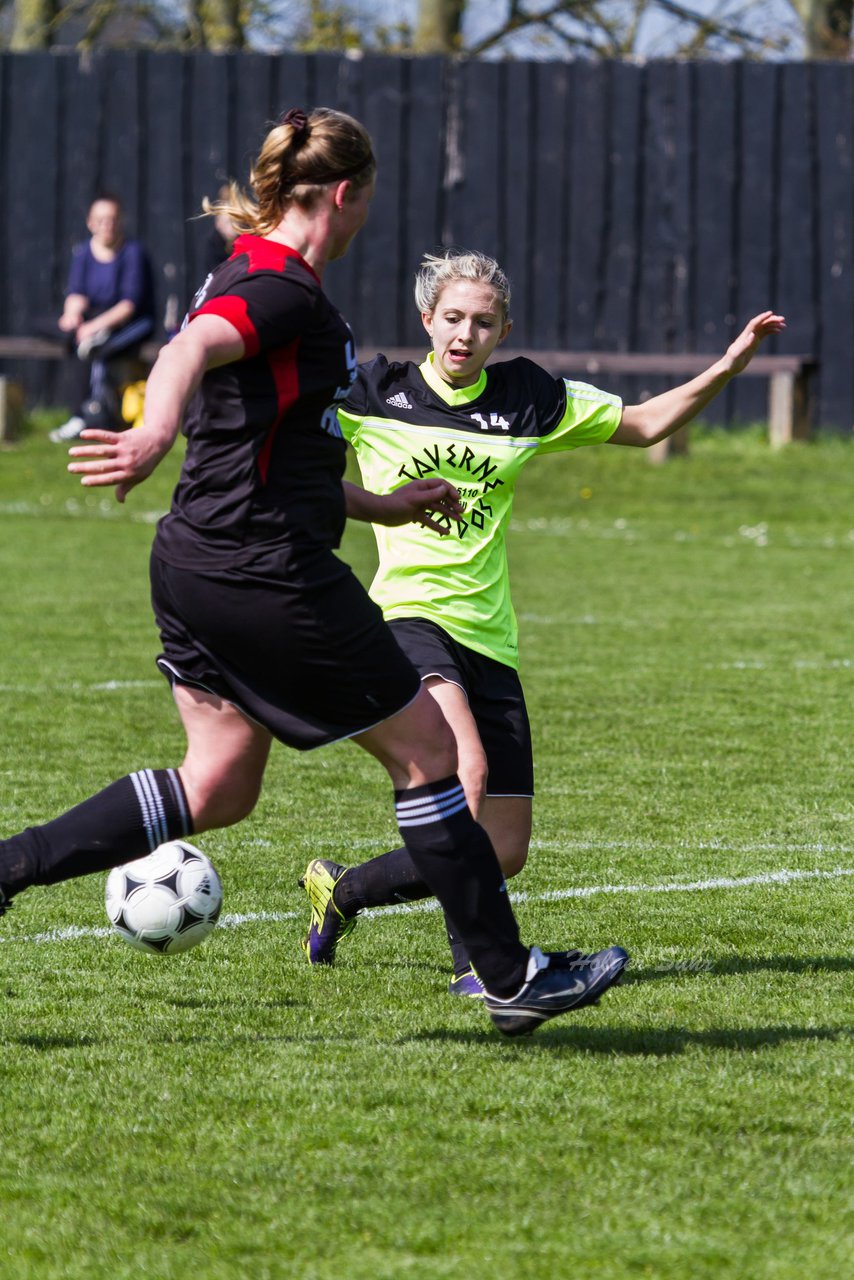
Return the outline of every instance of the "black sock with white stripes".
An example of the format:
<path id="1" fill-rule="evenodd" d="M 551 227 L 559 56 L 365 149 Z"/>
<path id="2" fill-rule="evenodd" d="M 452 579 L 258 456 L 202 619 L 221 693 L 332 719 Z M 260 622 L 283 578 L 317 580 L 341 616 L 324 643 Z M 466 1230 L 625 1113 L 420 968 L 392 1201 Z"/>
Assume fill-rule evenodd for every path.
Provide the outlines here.
<path id="1" fill-rule="evenodd" d="M 0 883 L 10 896 L 34 884 L 49 884 L 107 869 L 144 856 L 166 841 L 192 834 L 192 822 L 182 783 L 177 770 L 143 770 L 124 777 L 51 822 L 30 828 L 0 843 Z"/>
<path id="2" fill-rule="evenodd" d="M 464 944 L 471 961 L 489 993 L 503 998 L 516 993 L 524 981 L 530 952 L 522 944 L 499 864 L 487 833 L 474 821 L 457 775 L 440 781 L 395 793 L 395 811 L 401 834 L 417 870 L 440 902 L 459 940 Z"/>

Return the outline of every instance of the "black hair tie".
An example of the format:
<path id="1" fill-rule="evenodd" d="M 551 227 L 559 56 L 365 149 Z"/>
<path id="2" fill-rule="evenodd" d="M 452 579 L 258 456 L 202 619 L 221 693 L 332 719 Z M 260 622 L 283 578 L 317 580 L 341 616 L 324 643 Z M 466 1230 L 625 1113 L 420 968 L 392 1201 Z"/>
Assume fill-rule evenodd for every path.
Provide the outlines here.
<path id="1" fill-rule="evenodd" d="M 280 122 L 283 125 L 291 125 L 293 132 L 293 142 L 300 145 L 305 139 L 308 132 L 308 115 L 304 110 L 297 108 L 293 108 L 283 115 Z"/>

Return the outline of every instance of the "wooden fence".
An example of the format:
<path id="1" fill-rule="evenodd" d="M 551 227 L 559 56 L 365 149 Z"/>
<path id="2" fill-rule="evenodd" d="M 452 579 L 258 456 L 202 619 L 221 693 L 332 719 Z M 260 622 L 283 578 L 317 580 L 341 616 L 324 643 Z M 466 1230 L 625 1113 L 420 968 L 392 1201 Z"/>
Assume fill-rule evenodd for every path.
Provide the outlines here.
<path id="1" fill-rule="evenodd" d="M 130 229 L 148 244 L 157 268 L 161 314 L 170 295 L 182 311 L 197 282 L 205 224 L 193 220 L 202 199 L 230 175 L 243 180 L 267 122 L 288 106 L 320 103 L 351 111 L 372 130 L 381 166 L 371 220 L 346 259 L 329 269 L 326 285 L 365 346 L 412 346 L 423 339 L 410 288 L 421 253 L 447 243 L 475 247 L 497 256 L 512 276 L 515 345 L 525 348 L 719 353 L 747 317 L 768 305 L 786 313 L 789 329 L 769 350 L 813 354 L 819 362 L 813 420 L 816 427 L 849 432 L 854 421 L 854 78 L 853 64 L 504 62 L 313 55 L 227 55 L 109 52 L 95 55 L 7 54 L 0 56 L 1 334 L 21 334 L 59 307 L 71 244 L 85 236 L 84 215 L 93 191 L 114 189 L 125 201 Z M 765 387 L 748 381 L 730 387 L 716 413 L 722 422 L 764 418 Z M 661 387 L 654 380 L 625 380 L 612 388 L 632 399 Z"/>

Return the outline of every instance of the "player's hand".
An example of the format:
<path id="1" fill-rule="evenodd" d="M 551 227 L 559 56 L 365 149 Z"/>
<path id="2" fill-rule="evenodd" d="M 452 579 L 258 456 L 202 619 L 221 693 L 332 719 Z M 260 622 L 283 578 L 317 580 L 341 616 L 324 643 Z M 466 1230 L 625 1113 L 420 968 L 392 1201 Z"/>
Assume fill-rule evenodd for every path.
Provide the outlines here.
<path id="1" fill-rule="evenodd" d="M 751 319 L 741 333 L 728 348 L 727 356 L 731 363 L 733 373 L 737 374 L 743 371 L 756 353 L 760 344 L 765 338 L 783 331 L 785 327 L 785 318 L 770 311 L 765 311 Z"/>
<path id="2" fill-rule="evenodd" d="M 375 522 L 391 526 L 398 526 L 413 522 L 435 531 L 444 537 L 449 533 L 450 522 L 462 518 L 463 512 L 458 492 L 451 484 L 438 478 L 427 478 L 411 481 L 381 498 L 383 516 Z"/>
<path id="3" fill-rule="evenodd" d="M 123 503 L 130 490 L 148 477 L 168 450 L 156 435 L 143 427 L 118 433 L 94 428 L 82 430 L 79 439 L 93 442 L 82 445 L 77 445 L 69 449 L 69 456 L 77 460 L 68 464 L 68 471 L 81 475 L 81 484 L 86 487 L 116 486 L 116 500 Z"/>

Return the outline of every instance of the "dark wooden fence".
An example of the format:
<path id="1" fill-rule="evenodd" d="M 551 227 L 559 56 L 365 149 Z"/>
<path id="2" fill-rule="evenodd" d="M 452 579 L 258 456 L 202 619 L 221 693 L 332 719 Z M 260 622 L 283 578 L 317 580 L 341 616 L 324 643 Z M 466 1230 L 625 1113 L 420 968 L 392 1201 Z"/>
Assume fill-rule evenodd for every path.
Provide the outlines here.
<path id="1" fill-rule="evenodd" d="M 182 311 L 198 280 L 203 225 L 192 218 L 227 175 L 244 179 L 267 122 L 291 104 L 328 104 L 348 110 L 364 121 L 375 138 L 381 177 L 371 219 L 346 259 L 329 269 L 327 286 L 364 344 L 406 346 L 423 340 L 410 291 L 421 252 L 447 243 L 476 247 L 498 256 L 513 279 L 514 344 L 522 347 L 719 353 L 747 317 L 768 305 L 786 312 L 789 330 L 769 349 L 814 354 L 820 363 L 813 418 L 815 426 L 850 432 L 854 407 L 854 64 L 498 63 L 456 60 L 115 52 L 93 55 L 0 55 L 0 186 L 2 190 L 0 332 L 21 334 L 60 304 L 71 243 L 84 237 L 84 215 L 92 192 L 104 187 L 122 194 L 132 231 L 147 243 L 157 266 L 161 314 L 171 294 Z M 761 419 L 767 402 L 761 382 L 731 386 L 717 413 L 726 422 Z M 661 386 L 649 381 L 614 387 L 631 398 Z"/>

